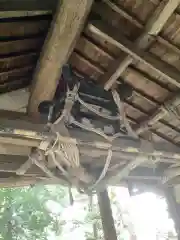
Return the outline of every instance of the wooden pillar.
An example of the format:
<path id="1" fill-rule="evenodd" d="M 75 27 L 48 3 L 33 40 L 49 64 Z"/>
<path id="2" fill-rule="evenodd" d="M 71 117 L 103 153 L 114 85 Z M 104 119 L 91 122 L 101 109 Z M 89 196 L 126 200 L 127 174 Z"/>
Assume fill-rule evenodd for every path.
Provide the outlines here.
<path id="1" fill-rule="evenodd" d="M 178 203 L 177 203 L 174 192 L 174 188 L 173 187 L 169 187 L 165 189 L 165 194 L 168 206 L 168 208 L 171 218 L 174 220 L 175 226 L 176 231 L 178 236 L 178 240 L 180 240 L 180 204 Z"/>
<path id="2" fill-rule="evenodd" d="M 102 218 L 102 223 L 104 234 L 104 239 L 107 240 L 117 240 L 116 229 L 115 231 L 114 220 L 112 214 L 111 205 L 107 190 L 102 191 L 104 192 L 99 192 L 97 193 L 98 197 L 98 201 L 100 210 L 101 220 Z"/>
<path id="3" fill-rule="evenodd" d="M 41 102 L 45 100 L 52 100 L 55 93 L 58 82 L 59 81 L 62 67 L 67 61 L 74 48 L 77 41 L 79 37 L 91 7 L 93 0 L 58 0 L 57 9 L 44 45 L 42 51 L 41 55 L 34 74 L 28 108 L 28 113 L 34 117 L 38 118 L 38 107 Z"/>

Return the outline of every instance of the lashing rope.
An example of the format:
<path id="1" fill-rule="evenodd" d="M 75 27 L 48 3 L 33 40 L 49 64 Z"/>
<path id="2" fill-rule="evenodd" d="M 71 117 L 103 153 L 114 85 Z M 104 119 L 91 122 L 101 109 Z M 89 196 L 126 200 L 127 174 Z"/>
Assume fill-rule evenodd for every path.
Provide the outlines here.
<path id="1" fill-rule="evenodd" d="M 66 95 L 65 103 L 63 111 L 60 117 L 56 120 L 54 124 L 51 125 L 51 130 L 56 134 L 56 138 L 49 148 L 45 151 L 45 155 L 50 157 L 55 165 L 62 173 L 66 178 L 70 178 L 69 169 L 80 168 L 80 159 L 79 150 L 76 144 L 71 142 L 69 143 L 62 143 L 60 134 L 58 130 L 58 126 L 66 121 L 71 124 L 73 124 L 85 130 L 96 133 L 105 139 L 110 144 L 109 147 L 107 156 L 104 167 L 100 175 L 97 180 L 90 184 L 91 186 L 88 187 L 88 191 L 94 190 L 99 183 L 104 179 L 108 171 L 111 162 L 112 156 L 112 142 L 122 133 L 117 133 L 112 136 L 107 135 L 102 131 L 92 127 L 87 126 L 75 120 L 71 114 L 71 110 L 75 101 L 77 101 L 89 110 L 102 117 L 112 120 L 118 120 L 123 123 L 127 131 L 128 135 L 132 136 L 136 138 L 139 136 L 135 133 L 132 129 L 126 117 L 123 104 L 120 99 L 119 94 L 114 89 L 112 92 L 113 99 L 117 106 L 118 110 L 118 116 L 108 116 L 105 114 L 101 113 L 85 102 L 79 97 L 78 92 L 78 87 L 76 84 L 71 92 L 68 88 Z M 63 123 L 63 126 L 63 135 L 70 137 L 68 130 Z"/>

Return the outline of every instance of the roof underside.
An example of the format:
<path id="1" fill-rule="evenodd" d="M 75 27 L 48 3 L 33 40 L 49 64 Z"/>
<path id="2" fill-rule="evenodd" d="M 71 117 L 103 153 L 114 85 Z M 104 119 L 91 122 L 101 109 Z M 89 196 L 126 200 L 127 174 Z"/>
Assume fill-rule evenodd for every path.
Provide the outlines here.
<path id="1" fill-rule="evenodd" d="M 117 40 L 123 37 L 132 45 L 139 37 L 143 32 L 146 25 L 151 16 L 162 1 L 160 0 L 104 0 L 102 1 L 96 1 L 93 6 L 84 30 L 69 60 L 72 66 L 74 71 L 80 75 L 88 76 L 99 84 L 104 73 L 108 71 L 109 66 L 124 53 Z M 5 93 L 30 86 L 33 72 L 52 18 L 52 12 L 55 3 L 48 5 L 46 0 L 46 5 L 42 8 L 31 12 L 30 16 L 24 15 L 24 11 L 21 17 L 13 17 L 16 12 L 11 12 L 13 15 L 3 16 L 0 20 L 0 29 L 1 33 L 0 40 L 0 93 Z M 118 81 L 122 81 L 126 82 L 133 87 L 133 95 L 130 99 L 126 100 L 126 111 L 129 121 L 133 124 L 134 128 L 138 128 L 140 124 L 149 119 L 157 110 L 162 105 L 178 93 L 180 81 L 175 83 L 168 78 L 154 70 L 151 66 L 141 61 L 136 61 L 132 62 L 122 74 Z M 180 9 L 179 6 L 167 22 L 160 33 L 156 36 L 148 48 L 145 49 L 145 53 L 149 53 L 150 57 L 171 68 L 171 72 L 174 72 L 180 76 Z M 153 141 L 164 141 L 180 146 L 180 127 L 179 123 L 180 115 L 180 106 L 176 106 L 176 114 L 167 114 L 160 120 L 154 123 L 149 130 L 153 133 Z M 94 31 L 95 28 L 104 31 L 105 35 L 101 34 L 97 31 Z M 22 163 L 19 158 L 19 165 L 23 163 L 25 157 L 22 157 Z"/>

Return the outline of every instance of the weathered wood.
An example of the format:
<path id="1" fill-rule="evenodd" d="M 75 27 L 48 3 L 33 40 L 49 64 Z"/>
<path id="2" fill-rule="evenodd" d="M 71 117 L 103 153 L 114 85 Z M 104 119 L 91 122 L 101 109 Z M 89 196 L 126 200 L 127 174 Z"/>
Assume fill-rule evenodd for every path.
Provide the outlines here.
<path id="1" fill-rule="evenodd" d="M 3 72 L 3 71 L 17 68 L 21 68 L 25 66 L 29 66 L 35 64 L 38 56 L 38 54 L 37 52 L 33 52 L 31 53 L 26 53 L 21 55 L 5 57 L 4 58 L 0 58 L 0 71 Z"/>
<path id="2" fill-rule="evenodd" d="M 16 155 L 22 156 L 26 156 L 30 154 L 31 150 L 31 148 L 27 146 L 19 146 L 12 144 L 10 144 L 0 143 L 0 154 Z"/>
<path id="3" fill-rule="evenodd" d="M 26 17 L 35 16 L 50 15 L 52 14 L 52 10 L 30 10 L 26 11 L 28 10 L 11 11 L 8 8 L 8 11 L 1 11 L 1 7 L 0 10 L 0 19 L 4 19 L 18 17 Z"/>
<path id="4" fill-rule="evenodd" d="M 23 68 L 18 68 L 2 72 L 0 72 L 0 84 L 1 84 L 7 81 L 11 81 L 11 80 L 26 76 L 30 75 L 31 74 L 32 74 L 33 67 L 35 66 L 32 65 L 28 65 L 30 66 L 21 67 Z"/>
<path id="5" fill-rule="evenodd" d="M 0 119 L 0 142 L 11 143 L 11 137 L 12 139 L 12 143 L 16 145 L 16 140 L 19 139 L 20 143 L 17 142 L 17 145 L 21 145 L 23 140 L 23 139 L 27 138 L 29 142 L 29 146 L 37 146 L 38 141 L 45 140 L 50 134 L 44 129 L 45 125 L 42 123 L 36 124 L 30 121 L 30 120 L 25 114 L 19 113 L 13 113 L 13 115 L 10 111 L 8 116 L 8 111 L 2 111 L 2 113 L 5 112 L 4 117 Z M 96 134 L 90 132 L 82 131 L 84 130 L 72 129 L 70 127 L 69 132 L 72 138 L 72 142 L 77 142 L 78 145 L 88 146 L 92 146 L 107 150 L 110 146 L 109 143 L 104 144 L 105 140 L 101 137 Z M 142 141 L 127 137 L 121 137 L 113 141 L 113 150 L 118 150 L 116 151 L 128 149 L 132 152 L 133 148 L 135 153 L 141 149 L 141 142 Z M 153 145 L 154 151 L 162 152 L 168 154 L 164 156 L 174 157 L 179 157 L 175 153 L 179 154 L 180 152 L 179 147 L 176 146 L 170 143 L 164 142 L 158 142 Z M 28 145 L 27 141 L 24 142 Z"/>
<path id="6" fill-rule="evenodd" d="M 27 36 L 40 35 L 40 34 L 42 35 L 46 33 L 49 27 L 51 18 L 49 16 L 49 19 L 44 19 L 34 20 L 32 19 L 28 21 L 24 21 L 22 20 L 11 22 L 5 21 L 0 23 L 1 29 L 1 39 L 5 38 L 6 39 L 15 37 L 16 38 L 21 37 L 25 38 Z"/>
<path id="7" fill-rule="evenodd" d="M 15 174 L 20 167 L 22 165 L 27 161 L 28 157 L 26 156 L 22 156 L 8 155 L 4 155 L 0 154 L 0 173 L 13 173 Z M 45 176 L 44 172 L 41 171 L 36 165 L 32 165 L 25 174 L 27 176 L 41 176 L 41 177 Z"/>
<path id="8" fill-rule="evenodd" d="M 8 56 L 9 58 L 11 55 L 16 53 L 17 55 L 24 54 L 24 53 L 37 51 L 38 53 L 41 49 L 41 47 L 43 43 L 44 39 L 43 37 L 36 37 L 38 38 L 34 38 L 19 40 L 14 40 L 10 41 L 0 42 L 0 57 L 3 58 Z"/>
<path id="9" fill-rule="evenodd" d="M 178 87 L 180 87 L 179 75 L 180 75 L 179 71 L 172 67 L 168 64 L 157 59 L 152 56 L 151 54 L 143 52 L 142 50 L 135 48 L 134 47 L 132 43 L 118 33 L 111 33 L 109 37 L 109 33 L 106 32 L 106 27 L 105 27 L 100 24 L 94 23 L 88 25 L 88 27 L 90 31 L 95 33 L 101 37 L 105 40 L 112 43 L 123 50 L 124 51 L 129 54 L 136 60 L 141 62 L 147 65 L 159 74 L 166 79 L 172 84 Z M 136 128 L 136 132 L 139 134 L 149 129 L 154 124 L 168 114 L 168 107 L 170 107 L 174 105 L 178 105 L 179 99 L 179 92 L 174 96 L 169 101 L 169 99 L 162 105 L 158 108 L 156 112 L 143 122 L 142 122 L 140 127 Z M 166 110 L 165 108 L 166 105 Z"/>
<path id="10" fill-rule="evenodd" d="M 173 1 L 175 0 L 171 0 L 167 1 L 165 0 L 160 3 L 160 4 L 150 19 L 145 27 L 144 32 L 137 40 L 136 42 L 136 46 L 142 49 L 146 49 L 154 40 L 154 37 L 158 35 L 158 34 L 162 29 L 165 24 L 171 15 L 178 6 L 180 2 L 179 0 Z M 133 62 L 133 58 L 129 56 L 126 56 L 122 57 L 122 56 L 111 65 L 108 71 L 108 72 L 101 77 L 101 82 L 105 84 L 105 89 L 107 90 L 111 88 L 112 86 L 128 66 Z"/>
<path id="11" fill-rule="evenodd" d="M 95 22 L 93 23 L 88 25 L 88 29 L 103 39 L 113 44 L 132 57 L 134 61 L 138 61 L 146 65 L 152 69 L 158 74 L 159 74 L 166 79 L 172 84 L 178 87 L 180 87 L 180 82 L 179 78 L 180 72 L 175 68 L 171 66 L 165 62 L 154 57 L 151 53 L 145 52 L 139 48 L 121 34 L 119 32 L 111 31 L 109 34 L 109 30 L 107 30 L 106 26 Z"/>
<path id="12" fill-rule="evenodd" d="M 168 109 L 171 109 L 174 105 L 174 107 L 179 105 L 180 101 L 180 92 L 178 91 L 173 97 L 169 99 L 154 112 L 154 114 L 153 114 L 142 122 L 139 124 L 141 125 L 134 130 L 139 134 L 144 133 L 142 132 L 146 131 L 151 128 L 153 124 L 154 124 L 164 117 L 168 114 L 171 114 Z"/>
<path id="13" fill-rule="evenodd" d="M 118 7 L 116 4 L 109 0 L 103 0 L 103 2 L 107 4 L 111 9 L 122 16 L 133 24 L 139 28 L 143 28 L 143 24 L 132 16 L 118 5 Z"/>
<path id="14" fill-rule="evenodd" d="M 11 0 L 1 0 L 0 3 L 0 11 L 6 12 L 4 11 L 44 11 L 55 10 L 56 5 L 57 1 L 55 0 L 43 0 L 45 1 L 37 0 L 25 0 L 27 1 L 21 0 L 15 0 L 17 1 Z"/>
<path id="15" fill-rule="evenodd" d="M 35 72 L 34 77 L 29 104 L 28 110 L 29 114 L 38 117 L 38 106 L 40 102 L 46 100 L 50 100 L 53 98 L 60 76 L 61 69 L 68 59 L 73 49 L 80 34 L 84 24 L 87 16 L 91 8 L 93 0 L 78 0 L 70 1 L 72 0 L 61 1 L 59 0 L 55 16 L 43 48 L 37 68 Z"/>
<path id="16" fill-rule="evenodd" d="M 100 192 L 97 193 L 98 196 L 98 200 L 100 212 L 104 234 L 104 239 L 107 240 L 117 240 L 117 238 L 116 231 L 112 214 L 111 205 L 107 190 L 105 189 L 104 191 Z"/>
<path id="17" fill-rule="evenodd" d="M 131 13 L 124 10 L 126 9 L 123 9 L 118 5 L 114 3 L 109 0 L 103 0 L 111 9 L 122 16 L 131 23 L 135 26 L 140 29 L 143 29 L 144 27 L 144 26 L 140 20 L 135 17 L 136 16 L 129 14 Z M 167 47 L 171 49 L 175 52 L 179 54 L 180 53 L 180 49 L 178 47 L 168 40 L 163 38 L 163 37 L 159 35 L 155 38 L 161 43 Z M 179 14 L 178 10 L 177 8 L 177 13 Z"/>
<path id="18" fill-rule="evenodd" d="M 16 169 L 16 174 L 19 175 L 24 175 L 33 164 L 31 159 L 29 157 L 29 159 L 24 162 L 24 163 L 20 165 L 18 169 Z"/>

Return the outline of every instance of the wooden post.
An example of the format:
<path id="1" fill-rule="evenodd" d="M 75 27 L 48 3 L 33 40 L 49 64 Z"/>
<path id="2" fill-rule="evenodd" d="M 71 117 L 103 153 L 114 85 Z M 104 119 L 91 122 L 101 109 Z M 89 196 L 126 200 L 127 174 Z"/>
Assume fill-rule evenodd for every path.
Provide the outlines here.
<path id="1" fill-rule="evenodd" d="M 168 206 L 168 209 L 171 216 L 174 221 L 175 225 L 175 228 L 178 236 L 178 240 L 180 240 L 180 204 L 177 203 L 175 196 L 173 187 L 169 187 L 165 189 L 165 194 Z"/>
<path id="2" fill-rule="evenodd" d="M 41 102 L 45 100 L 52 100 L 55 93 L 58 82 L 59 81 L 62 67 L 67 61 L 69 57 L 72 52 L 74 47 L 83 27 L 87 16 L 91 8 L 93 0 L 59 0 L 58 3 L 55 16 L 53 20 L 47 37 L 35 72 L 32 85 L 28 108 L 28 113 L 34 117 L 38 118 L 38 107 Z"/>
<path id="3" fill-rule="evenodd" d="M 117 240 L 116 230 L 115 229 L 114 222 L 112 214 L 111 205 L 107 190 L 106 189 L 102 192 L 98 192 L 97 194 L 98 196 L 98 200 L 100 211 L 102 222 L 104 234 L 104 239 L 107 240 Z"/>

